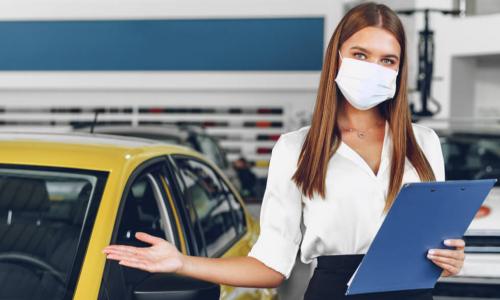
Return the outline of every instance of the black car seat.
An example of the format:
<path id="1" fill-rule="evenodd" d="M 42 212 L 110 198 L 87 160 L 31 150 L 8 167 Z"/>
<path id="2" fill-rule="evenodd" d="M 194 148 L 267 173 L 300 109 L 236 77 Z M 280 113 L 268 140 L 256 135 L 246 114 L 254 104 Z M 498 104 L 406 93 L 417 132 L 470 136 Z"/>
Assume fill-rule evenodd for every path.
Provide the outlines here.
<path id="1" fill-rule="evenodd" d="M 165 237 L 164 231 L 161 227 L 161 220 L 158 206 L 152 185 L 149 181 L 141 198 L 137 198 L 137 204 L 138 214 L 141 221 L 143 230 L 153 235 L 159 236 L 163 238 Z"/>
<path id="2" fill-rule="evenodd" d="M 42 216 L 44 212 L 48 211 L 50 204 L 47 188 L 44 180 L 15 177 L 3 177 L 0 181 L 0 213 L 1 217 L 0 228 L 0 252 L 4 252 L 13 251 L 26 253 L 44 258 L 48 250 L 45 246 L 53 233 L 42 221 Z"/>
<path id="3" fill-rule="evenodd" d="M 57 241 L 53 247 L 50 257 L 49 262 L 66 276 L 70 274 L 73 264 L 83 223 L 84 221 L 92 190 L 92 186 L 90 183 L 86 183 L 81 189 L 75 202 L 72 206 L 69 218 L 69 222 L 61 226 L 58 226 Z"/>
<path id="4" fill-rule="evenodd" d="M 42 270 L 26 261 L 4 259 L 9 256 L 21 254 L 28 259 L 32 258 L 47 262 L 47 254 L 55 234 L 54 230 L 44 222 L 42 215 L 49 210 L 50 204 L 49 196 L 44 179 L 24 178 L 13 176 L 2 176 L 0 180 L 0 258 L 0 299 L 49 299 L 53 294 L 54 290 L 41 283 Z"/>

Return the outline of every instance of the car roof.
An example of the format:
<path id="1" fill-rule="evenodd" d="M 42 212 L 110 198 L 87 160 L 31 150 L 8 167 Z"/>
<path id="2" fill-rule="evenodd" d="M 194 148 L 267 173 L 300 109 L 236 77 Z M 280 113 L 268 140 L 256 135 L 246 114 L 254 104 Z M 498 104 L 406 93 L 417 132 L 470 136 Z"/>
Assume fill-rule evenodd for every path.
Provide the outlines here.
<path id="1" fill-rule="evenodd" d="M 459 128 L 437 129 L 436 128 L 436 132 L 440 135 L 466 135 L 481 136 L 496 137 L 500 137 L 500 128 L 487 128 L 467 127 L 457 127 Z"/>
<path id="2" fill-rule="evenodd" d="M 170 136 L 178 136 L 179 138 L 186 139 L 189 135 L 189 133 L 195 133 L 200 134 L 204 133 L 203 129 L 192 126 L 180 126 L 168 124 L 162 125 L 140 125 L 136 126 L 128 125 L 119 125 L 97 126 L 94 128 L 94 132 L 99 133 L 113 134 L 114 133 L 118 134 L 129 133 L 150 134 Z M 86 131 L 89 132 L 91 128 L 81 128 L 77 130 L 80 132 Z"/>
<path id="3" fill-rule="evenodd" d="M 0 133 L 0 163 L 9 164 L 38 165 L 110 171 L 122 168 L 127 165 L 136 165 L 143 161 L 162 155 L 173 154 L 182 154 L 201 157 L 201 154 L 192 149 L 183 146 L 163 143 L 157 141 L 146 139 L 101 134 L 79 133 L 28 133 L 10 132 L 8 133 Z"/>

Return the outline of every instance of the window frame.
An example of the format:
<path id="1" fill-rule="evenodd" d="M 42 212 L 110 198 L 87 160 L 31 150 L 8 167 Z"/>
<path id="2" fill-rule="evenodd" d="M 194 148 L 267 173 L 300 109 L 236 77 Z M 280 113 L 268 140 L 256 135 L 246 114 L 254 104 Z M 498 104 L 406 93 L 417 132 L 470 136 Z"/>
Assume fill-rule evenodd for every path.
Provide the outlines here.
<path id="1" fill-rule="evenodd" d="M 91 234 L 94 228 L 95 221 L 97 214 L 107 182 L 109 176 L 109 172 L 103 171 L 64 167 L 29 165 L 10 164 L 0 163 L 0 168 L 8 168 L 24 170 L 30 170 L 75 173 L 93 176 L 95 176 L 97 180 L 92 196 L 88 202 L 86 212 L 79 236 L 75 255 L 68 278 L 63 299 L 70 299 L 74 296 L 83 264 L 83 262 L 87 252 Z"/>
<path id="2" fill-rule="evenodd" d="M 180 199 L 182 199 L 182 195 L 181 188 L 176 177 L 176 173 L 178 173 L 178 168 L 173 159 L 170 155 L 166 155 L 165 172 L 165 178 L 167 186 L 168 187 L 179 218 L 181 230 L 183 232 L 186 243 L 186 250 L 188 255 L 193 255 L 197 256 L 200 255 L 197 249 L 197 242 L 195 238 L 193 229 L 189 221 L 189 216 L 186 208 L 184 202 Z M 182 177 L 179 176 L 179 179 L 182 180 Z"/>
<path id="3" fill-rule="evenodd" d="M 244 235 L 248 233 L 248 226 L 245 211 L 242 207 L 245 218 L 244 216 L 244 229 L 242 232 L 238 232 L 238 227 L 236 223 L 237 217 L 232 206 L 231 205 L 227 196 L 227 192 L 232 193 L 234 198 L 243 206 L 239 199 L 235 193 L 232 187 L 224 178 L 218 168 L 215 168 L 205 161 L 197 157 L 184 154 L 170 154 L 170 158 L 176 169 L 179 170 L 179 168 L 174 160 L 177 158 L 189 159 L 197 162 L 207 167 L 214 172 L 221 184 L 225 184 L 228 190 L 225 194 L 229 206 L 231 211 L 232 221 L 232 225 L 236 232 L 236 236 L 232 240 L 222 247 L 211 256 L 209 257 L 217 258 L 223 255 L 239 241 L 241 240 Z M 204 243 L 203 248 L 205 252 L 205 256 L 208 257 L 206 244 L 204 241 L 204 237 L 202 234 L 202 238 Z M 195 212 L 197 225 L 200 226 L 200 223 L 196 211 Z M 185 186 L 184 179 L 180 176 L 181 183 Z M 176 195 L 182 198 L 182 192 Z M 181 191 L 180 187 L 177 188 Z M 186 207 L 183 208 L 186 210 Z"/>
<path id="4" fill-rule="evenodd" d="M 148 169 L 157 167 L 163 176 L 164 171 L 164 167 L 166 160 L 165 156 L 158 156 L 145 161 L 135 168 L 129 177 L 120 197 L 120 202 L 114 222 L 110 243 L 116 243 L 118 230 L 121 223 L 127 196 L 131 191 L 131 187 L 140 176 L 146 176 L 151 175 L 154 179 L 155 177 Z M 154 180 L 155 185 L 159 188 L 161 201 L 155 200 L 157 204 L 161 202 L 161 208 L 159 208 L 160 217 L 165 225 L 165 234 L 166 234 L 168 226 L 173 234 L 173 243 L 179 250 L 180 244 L 180 239 L 177 232 L 172 226 L 176 226 L 171 222 L 175 211 L 171 208 L 166 208 L 169 203 L 166 197 L 168 197 L 160 183 L 156 180 Z M 123 284 L 123 278 L 118 282 L 119 279 L 115 278 L 110 278 L 111 269 L 113 266 L 111 261 L 106 260 L 100 286 L 98 299 L 109 299 L 109 292 L 107 287 L 116 284 L 123 285 L 123 290 L 126 292 L 125 286 Z M 167 220 L 162 216 L 161 209 L 166 209 Z M 161 238 L 167 238 L 166 235 Z"/>

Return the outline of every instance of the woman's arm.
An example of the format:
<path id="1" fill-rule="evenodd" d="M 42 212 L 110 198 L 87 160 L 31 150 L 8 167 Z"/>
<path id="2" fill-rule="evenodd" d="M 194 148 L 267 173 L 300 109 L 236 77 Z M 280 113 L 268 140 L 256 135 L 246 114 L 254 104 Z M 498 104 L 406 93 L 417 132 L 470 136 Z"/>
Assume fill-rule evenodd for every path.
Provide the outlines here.
<path id="1" fill-rule="evenodd" d="M 149 235 L 145 233 L 137 233 L 136 238 L 153 246 L 143 248 L 120 245 L 110 245 L 103 250 L 108 259 L 117 260 L 122 265 L 140 269 L 150 272 L 171 272 L 219 284 L 242 287 L 274 288 L 280 285 L 284 281 L 284 276 L 273 269 L 268 267 L 257 259 L 249 256 L 218 258 L 212 258 L 192 256 L 185 255 L 179 252 L 175 246 L 163 239 Z"/>
<path id="2" fill-rule="evenodd" d="M 153 246 L 144 248 L 116 245 L 106 247 L 103 251 L 109 259 L 117 260 L 123 265 L 151 272 L 173 272 L 195 278 L 219 284 L 242 287 L 271 288 L 279 286 L 290 275 L 295 262 L 302 236 L 300 225 L 302 214 L 301 192 L 297 186 L 291 179 L 295 170 L 301 148 L 296 145 L 288 143 L 282 134 L 273 147 L 268 170 L 266 190 L 263 196 L 259 220 L 260 228 L 259 236 L 247 255 L 242 257 L 210 258 L 184 255 L 177 250 L 174 245 L 162 239 L 143 233 L 137 233 L 136 238 Z"/>
<path id="3" fill-rule="evenodd" d="M 241 287 L 276 288 L 284 281 L 284 276 L 278 272 L 268 267 L 255 258 L 247 256 L 220 258 L 210 258 L 184 255 L 185 263 L 184 268 L 177 273 L 184 275 L 215 283 Z"/>

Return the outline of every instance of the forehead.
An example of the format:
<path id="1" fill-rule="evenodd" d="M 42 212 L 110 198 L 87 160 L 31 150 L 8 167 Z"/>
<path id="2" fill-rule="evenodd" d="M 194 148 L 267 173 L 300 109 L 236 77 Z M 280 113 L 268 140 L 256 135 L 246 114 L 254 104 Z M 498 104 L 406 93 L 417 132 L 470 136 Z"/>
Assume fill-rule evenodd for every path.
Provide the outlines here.
<path id="1" fill-rule="evenodd" d="M 342 45 L 342 50 L 349 50 L 351 47 L 356 46 L 366 49 L 375 54 L 382 55 L 393 54 L 399 56 L 400 54 L 401 48 L 395 36 L 390 32 L 385 29 L 377 27 L 365 27 L 355 33 L 345 41 Z"/>

